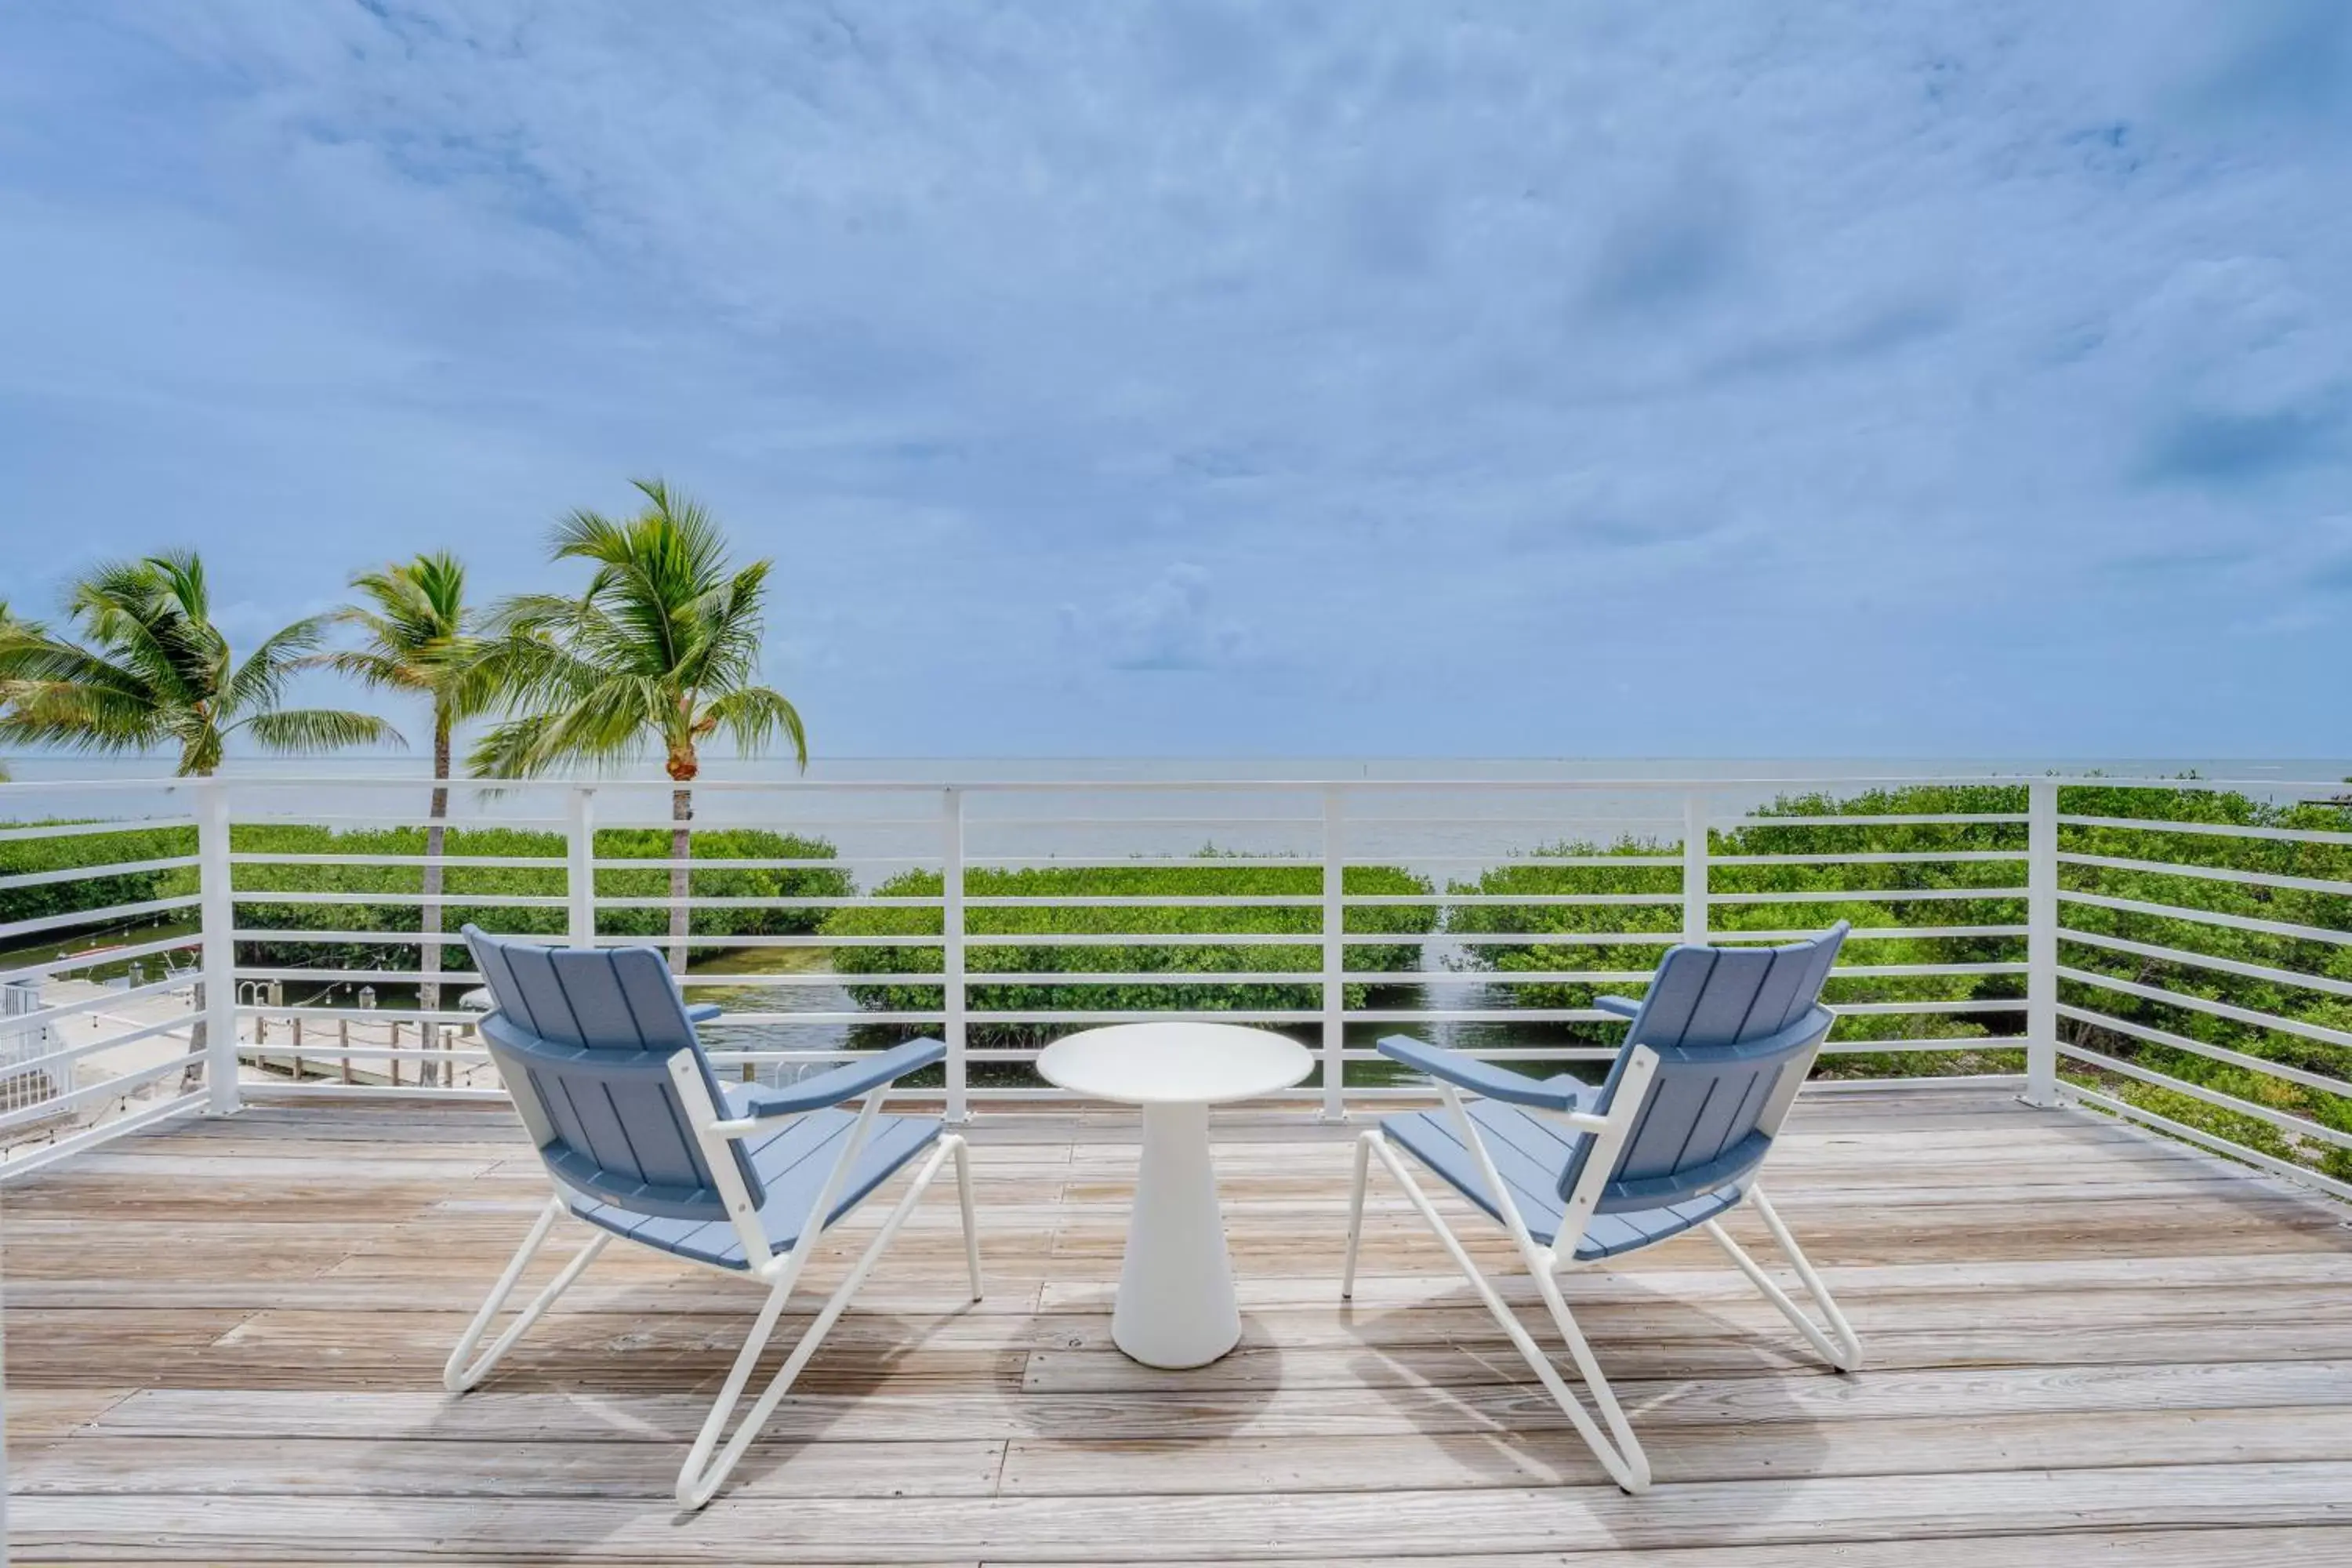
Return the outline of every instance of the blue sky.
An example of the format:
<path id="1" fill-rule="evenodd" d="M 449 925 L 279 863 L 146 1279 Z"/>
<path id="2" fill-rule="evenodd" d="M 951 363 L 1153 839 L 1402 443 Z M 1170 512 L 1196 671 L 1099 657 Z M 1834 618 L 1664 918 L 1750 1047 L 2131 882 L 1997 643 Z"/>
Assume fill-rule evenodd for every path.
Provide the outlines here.
<path id="1" fill-rule="evenodd" d="M 2344 631 L 2352 578 L 2352 7 L 2333 0 L 1208 5 L 691 5 L 16 0 L 0 11 L 0 593 L 28 607 L 97 557 L 197 545 L 242 637 L 334 601 L 352 567 L 436 545 L 461 550 L 485 594 L 569 579 L 542 563 L 546 530 L 567 507 L 625 505 L 628 476 L 660 473 L 710 503 L 745 552 L 776 558 L 771 676 L 801 701 L 820 754 L 2325 755 L 2347 752 Z"/>

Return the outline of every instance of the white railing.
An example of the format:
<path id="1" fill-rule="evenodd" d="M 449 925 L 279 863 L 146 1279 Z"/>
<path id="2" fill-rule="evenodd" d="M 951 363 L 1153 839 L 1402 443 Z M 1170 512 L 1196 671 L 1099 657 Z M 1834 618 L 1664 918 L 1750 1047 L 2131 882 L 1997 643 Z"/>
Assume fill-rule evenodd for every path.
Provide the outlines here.
<path id="1" fill-rule="evenodd" d="M 1391 1081 L 1372 1040 L 1391 1029 L 1436 1034 L 1493 1060 L 1559 1063 L 1606 1058 L 1614 1049 L 1591 988 L 1635 989 L 1671 942 L 1780 940 L 1853 917 L 1826 1070 L 2013 1078 L 2034 1104 L 2087 1103 L 2352 1197 L 2328 1151 L 2351 1147 L 2352 1021 L 2329 1010 L 2352 992 L 2352 818 L 2321 806 L 2258 822 L 2172 821 L 2166 813 L 2233 787 L 2269 803 L 2333 795 L 2336 783 L 1988 777 L 1740 779 L 716 781 L 694 788 L 696 851 L 675 861 L 666 782 L 454 783 L 448 853 L 424 855 L 424 780 L 259 777 L 0 784 L 0 855 L 26 846 L 55 862 L 0 874 L 0 982 L 45 988 L 6 1027 L 47 1030 L 48 1091 L 0 1108 L 4 1177 L 179 1111 L 317 1095 L 497 1096 L 464 994 L 478 984 L 454 929 L 422 931 L 426 910 L 574 944 L 666 943 L 673 910 L 690 920 L 688 992 L 726 1007 L 706 1037 L 720 1067 L 750 1076 L 791 1074 L 914 1033 L 947 1041 L 942 1079 L 918 1088 L 961 1120 L 980 1100 L 1052 1094 L 1028 1068 L 1052 1032 L 1134 1018 L 1211 1018 L 1292 1029 L 1318 1048 L 1319 1080 L 1298 1093 L 1328 1117 L 1414 1087 Z M 2246 900 L 2292 901 L 2294 920 L 2245 912 Z M 1969 792 L 1980 809 L 1918 809 Z"/>

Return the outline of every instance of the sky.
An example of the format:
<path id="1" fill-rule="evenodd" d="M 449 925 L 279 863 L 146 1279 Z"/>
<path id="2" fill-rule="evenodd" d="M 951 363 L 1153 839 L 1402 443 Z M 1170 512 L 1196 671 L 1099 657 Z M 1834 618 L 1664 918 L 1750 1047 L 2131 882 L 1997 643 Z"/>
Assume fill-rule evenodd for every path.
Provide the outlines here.
<path id="1" fill-rule="evenodd" d="M 491 0 L 7 0 L 0 41 L 0 597 L 39 610 L 91 563 L 178 545 L 204 552 L 224 622 L 240 642 L 337 602 L 352 570 L 434 547 L 461 552 L 479 595 L 576 584 L 546 540 L 568 509 L 625 510 L 632 476 L 660 475 L 712 508 L 743 556 L 773 557 L 767 674 L 801 705 L 818 756 L 2321 756 L 2347 754 L 2344 635 L 2352 597 L 2352 6 L 2331 0 L 1760 0 L 1411 4 L 498 4 Z"/>

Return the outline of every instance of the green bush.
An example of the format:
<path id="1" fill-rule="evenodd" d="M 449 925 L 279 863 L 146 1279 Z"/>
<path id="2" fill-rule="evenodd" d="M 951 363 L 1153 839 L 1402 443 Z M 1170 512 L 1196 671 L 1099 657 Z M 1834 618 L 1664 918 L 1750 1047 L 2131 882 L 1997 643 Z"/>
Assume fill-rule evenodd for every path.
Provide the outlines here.
<path id="1" fill-rule="evenodd" d="M 2352 998 L 2324 988 L 2352 983 L 2352 945 L 2070 901 L 2062 905 L 2061 964 L 2072 970 L 2352 1034 Z M 2168 821 L 2341 832 L 2352 830 L 2352 812 L 2335 803 L 2273 805 L 2235 792 L 2082 786 L 2061 791 L 2061 810 L 2065 815 L 2146 820 L 2146 826 L 2063 826 L 2061 852 L 2352 882 L 2352 844 L 2311 843 L 2166 830 Z M 2276 887 L 2127 868 L 2063 864 L 2061 888 L 2084 894 L 2332 931 L 2352 931 L 2352 898 L 2325 890 Z M 2352 1082 L 2352 1048 L 2062 976 L 2061 1002 L 2251 1058 Z M 2080 1020 L 2061 1019 L 2061 1037 L 2123 1061 L 2338 1130 L 2352 1131 L 2352 1099 Z M 2252 1117 L 2072 1061 L 2065 1066 L 2106 1091 L 2185 1123 L 2352 1181 L 2352 1152 L 2294 1136 Z M 2095 945 L 2067 931 L 2196 953 L 2310 978 L 2315 984 L 2239 973 Z"/>
<path id="2" fill-rule="evenodd" d="M 562 899 L 565 895 L 564 841 L 560 833 L 459 826 L 446 832 L 445 848 L 449 857 L 540 858 L 546 867 L 445 866 L 446 894 Z M 413 903 L 238 902 L 238 928 L 297 933 L 346 931 L 394 935 L 420 931 L 419 906 Z M 247 864 L 236 867 L 236 887 L 244 892 L 418 894 L 423 867 Z M 422 856 L 426 832 L 417 827 L 340 832 L 300 825 L 247 825 L 232 828 L 232 848 L 239 853 Z M 393 969 L 417 968 L 420 950 L 415 943 L 306 940 L 298 934 L 242 943 L 241 962 L 257 965 Z M 823 867 L 695 869 L 690 889 L 697 897 L 782 899 L 846 896 L 855 889 L 845 871 Z M 691 857 L 696 859 L 830 858 L 834 847 L 822 840 L 748 828 L 710 828 L 695 833 Z M 806 933 L 818 928 L 824 911 L 818 907 L 698 909 L 692 912 L 690 931 L 701 936 Z M 458 903 L 444 906 L 443 929 L 454 932 L 468 922 L 508 934 L 561 935 L 569 919 L 562 904 L 518 907 Z M 670 835 L 661 829 L 604 829 L 594 836 L 598 858 L 667 858 Z M 668 912 L 659 908 L 599 908 L 599 932 L 658 940 L 668 932 Z M 604 868 L 595 873 L 599 898 L 665 896 L 668 871 Z"/>
<path id="3" fill-rule="evenodd" d="M 972 1043 L 1000 1047 L 1033 1044 L 1059 1031 L 1055 1026 L 987 1023 L 988 1012 L 1200 1010 L 1266 1011 L 1311 1010 L 1321 1006 L 1320 943 L 1237 943 L 1194 945 L 1173 941 L 1164 944 L 972 945 L 966 949 L 967 973 L 1167 973 L 1168 980 L 1122 984 L 973 984 L 968 991 Z M 1323 874 L 1318 867 L 1219 866 L 1215 851 L 1204 851 L 1197 864 L 1088 868 L 971 868 L 966 873 L 966 898 L 1321 897 Z M 1313 935 L 1323 929 L 1318 904 L 1201 908 L 1164 904 L 966 906 L 967 935 Z M 846 975 L 938 973 L 942 961 L 940 910 L 883 907 L 833 910 L 823 928 L 829 936 L 907 936 L 906 944 L 842 947 L 833 952 L 836 969 Z M 1437 914 L 1431 905 L 1352 907 L 1346 914 L 1350 970 L 1395 972 L 1407 984 Z M 867 983 L 849 985 L 859 1005 L 885 1011 L 936 1011 L 944 1005 L 938 984 Z M 1426 895 L 1433 889 L 1429 880 L 1395 868 L 1354 867 L 1344 873 L 1349 894 Z M 879 896 L 938 898 L 943 886 L 940 872 L 911 870 L 873 889 Z M 1220 983 L 1186 974 L 1301 973 L 1301 982 Z M 1350 1005 L 1362 1005 L 1371 987 L 1358 982 L 1347 986 Z"/>
<path id="4" fill-rule="evenodd" d="M 0 878 L 79 868 L 135 863 L 190 856 L 195 852 L 196 831 L 192 827 L 150 829 L 131 827 L 121 831 L 48 838 L 0 840 Z M 194 868 L 146 870 L 0 889 L 0 924 L 192 894 L 197 889 Z M 42 932 L 34 940 L 52 942 L 63 932 Z M 9 825 L 26 826 L 70 826 L 60 821 Z"/>
<path id="5" fill-rule="evenodd" d="M 1788 817 L 2017 813 L 2025 809 L 2025 791 L 2014 786 L 1915 786 L 1837 797 L 1818 794 L 1781 797 L 1740 825 L 1710 834 L 1710 857 L 1983 851 L 2014 858 L 1982 861 L 1927 860 L 1860 864 L 1709 865 L 1709 896 L 1988 889 L 1988 897 L 1888 901 L 1810 899 L 1714 904 L 1709 914 L 1717 941 L 1746 931 L 1817 930 L 1843 918 L 1860 929 L 2022 924 L 2023 900 L 1993 892 L 2023 885 L 2024 825 L 1869 823 L 1833 826 L 1773 821 Z M 1449 887 L 1450 892 L 1494 897 L 1571 894 L 1601 899 L 1656 898 L 1664 903 L 1460 903 L 1448 908 L 1445 930 L 1456 935 L 1559 933 L 1559 942 L 1476 943 L 1465 948 L 1464 965 L 1494 972 L 1608 972 L 1623 979 L 1528 983 L 1508 987 L 1517 1004 L 1530 1008 L 1584 1008 L 1601 992 L 1640 996 L 1664 947 L 1682 929 L 1680 844 L 1626 838 L 1606 847 L 1579 841 L 1550 845 Z M 1827 998 L 1839 1002 L 2022 1000 L 2022 975 L 1859 975 L 1832 980 Z M 1860 968 L 1935 963 L 2018 963 L 2025 957 L 2022 938 L 1875 937 L 1848 945 L 1842 966 Z M 1847 1016 L 1834 1032 L 1836 1040 L 1939 1041 L 2021 1032 L 2021 1017 L 2001 1012 Z M 1822 1071 L 1843 1074 L 1987 1070 L 1984 1053 L 1940 1053 L 1914 1061 L 1897 1047 L 1888 1052 L 1824 1058 Z M 1608 1047 L 1622 1037 L 1622 1026 L 1593 1022 L 1564 1026 L 1562 1037 Z M 1588 857 L 1623 864 L 1546 866 L 1531 857 Z M 1591 942 L 1570 938 L 1655 934 L 1654 942 Z M 1644 866 L 1640 859 L 1663 857 L 1676 863 Z"/>

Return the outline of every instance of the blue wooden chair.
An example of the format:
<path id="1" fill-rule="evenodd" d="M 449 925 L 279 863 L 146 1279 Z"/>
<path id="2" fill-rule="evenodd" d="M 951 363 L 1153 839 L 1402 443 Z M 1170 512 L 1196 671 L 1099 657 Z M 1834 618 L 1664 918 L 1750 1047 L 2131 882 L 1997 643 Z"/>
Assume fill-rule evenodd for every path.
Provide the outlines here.
<path id="1" fill-rule="evenodd" d="M 1763 1193 L 1756 1177 L 1833 1020 L 1819 995 L 1849 927 L 1843 921 L 1819 938 L 1775 949 L 1675 946 L 1664 955 L 1642 1001 L 1603 996 L 1597 1005 L 1632 1021 L 1625 1041 L 1601 1084 L 1587 1085 L 1564 1073 L 1541 1081 L 1404 1037 L 1380 1041 L 1381 1054 L 1435 1079 L 1444 1110 L 1390 1116 L 1358 1140 L 1342 1295 L 1352 1297 L 1369 1162 L 1377 1153 L 1612 1478 L 1629 1493 L 1647 1489 L 1649 1463 L 1560 1292 L 1556 1271 L 1633 1251 L 1702 1226 L 1823 1358 L 1843 1372 L 1861 1366 L 1860 1342 Z M 1401 1148 L 1504 1226 L 1515 1242 L 1608 1429 L 1605 1434 L 1469 1255 L 1397 1152 Z M 1718 1218 L 1744 1200 L 1752 1206 L 1828 1322 L 1825 1333 L 1722 1226 Z"/>
<path id="2" fill-rule="evenodd" d="M 614 1237 L 765 1284 L 769 1294 L 680 1472 L 676 1495 L 685 1509 L 705 1504 L 738 1462 L 950 1154 L 955 1163 L 972 1300 L 982 1292 L 967 1147 L 936 1118 L 878 1114 L 891 1082 L 945 1056 L 941 1042 L 919 1039 L 777 1089 L 719 1083 L 692 1026 L 718 1009 L 687 1006 L 658 953 L 650 949 L 560 950 L 492 937 L 469 925 L 463 932 L 497 1005 L 478 1027 L 556 1190 L 448 1360 L 444 1382 L 454 1394 L 476 1386 Z M 829 1298 L 714 1461 L 712 1452 L 816 1243 L 888 1178 L 927 1150 L 930 1152 L 854 1268 Z M 474 1352 L 534 1256 L 567 1215 L 593 1230 L 593 1236 L 478 1359 Z"/>

